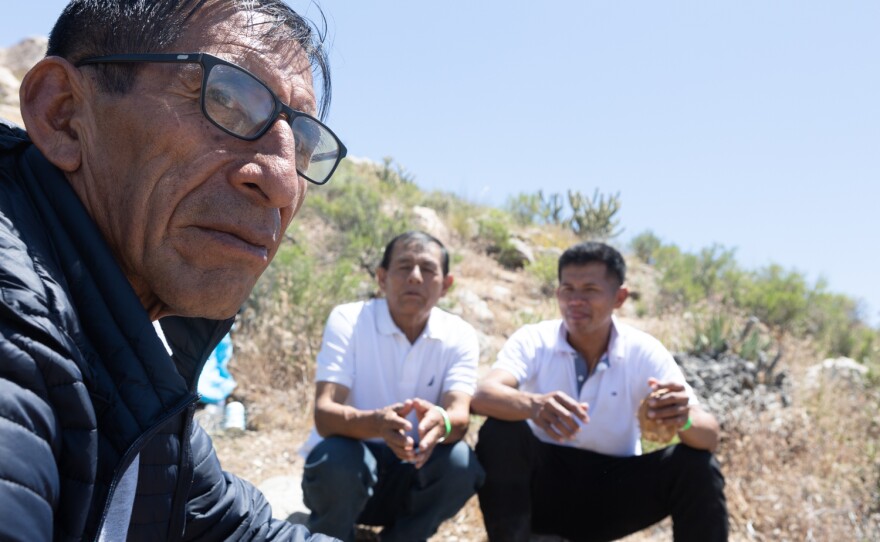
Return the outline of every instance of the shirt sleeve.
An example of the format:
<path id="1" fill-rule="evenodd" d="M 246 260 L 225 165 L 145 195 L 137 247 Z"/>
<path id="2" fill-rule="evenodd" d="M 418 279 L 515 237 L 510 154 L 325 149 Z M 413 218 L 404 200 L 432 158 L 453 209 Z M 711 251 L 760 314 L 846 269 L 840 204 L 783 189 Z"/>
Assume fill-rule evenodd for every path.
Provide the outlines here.
<path id="1" fill-rule="evenodd" d="M 525 382 L 531 379 L 535 369 L 534 365 L 536 356 L 535 340 L 531 340 L 530 328 L 527 326 L 515 332 L 506 342 L 499 353 L 497 359 L 491 368 L 504 370 L 512 374 L 520 386 Z"/>
<path id="2" fill-rule="evenodd" d="M 453 358 L 449 364 L 444 380 L 443 392 L 454 391 L 459 391 L 471 396 L 474 394 L 476 388 L 477 374 L 477 368 L 480 352 L 476 332 L 470 324 L 462 323 L 458 339 L 449 353 Z"/>
<path id="3" fill-rule="evenodd" d="M 316 382 L 331 382 L 339 384 L 351 389 L 354 382 L 354 350 L 353 346 L 355 318 L 352 318 L 341 306 L 333 309 L 327 321 L 323 336 L 321 348 L 317 356 L 316 365 Z"/>

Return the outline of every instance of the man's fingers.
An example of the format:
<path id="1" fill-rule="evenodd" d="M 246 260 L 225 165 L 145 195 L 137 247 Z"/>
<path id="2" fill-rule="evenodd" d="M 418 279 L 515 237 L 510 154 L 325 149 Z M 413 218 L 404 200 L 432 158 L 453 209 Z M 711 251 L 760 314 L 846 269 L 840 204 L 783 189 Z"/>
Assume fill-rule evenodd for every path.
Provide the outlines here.
<path id="1" fill-rule="evenodd" d="M 431 429 L 435 428 L 438 424 L 438 420 L 433 417 L 434 416 L 426 415 L 419 420 L 418 428 L 419 434 L 421 438 L 424 438 Z"/>
<path id="2" fill-rule="evenodd" d="M 569 439 L 580 429 L 577 423 L 568 411 L 558 406 L 543 409 L 539 418 L 542 423 L 538 424 L 554 438 L 563 439 Z"/>
<path id="3" fill-rule="evenodd" d="M 684 418 L 685 422 L 689 412 L 689 408 L 687 404 L 676 403 L 671 405 L 651 408 L 648 413 L 649 417 L 665 423 L 670 423 L 675 424 L 679 419 Z"/>
<path id="4" fill-rule="evenodd" d="M 383 425 L 386 429 L 402 431 L 406 432 L 412 430 L 412 425 L 410 421 L 404 418 L 407 412 L 401 412 L 405 409 L 405 405 L 398 404 L 386 409 L 382 421 Z"/>
<path id="5" fill-rule="evenodd" d="M 585 406 L 562 392 L 557 392 L 554 397 L 554 400 L 563 408 L 578 418 L 585 422 L 587 421 L 587 415 Z"/>
<path id="6" fill-rule="evenodd" d="M 579 430 L 579 426 L 574 418 L 572 410 L 552 399 L 548 404 L 549 408 L 550 421 L 563 435 L 570 436 Z M 581 406 L 576 403 L 572 403 L 579 412 Z"/>
<path id="7" fill-rule="evenodd" d="M 416 414 L 420 417 L 424 415 L 432 409 L 435 405 L 421 398 L 412 399 L 413 409 L 418 413 Z"/>
<path id="8" fill-rule="evenodd" d="M 395 455 L 403 461 L 413 461 L 415 457 L 413 442 L 411 437 L 398 433 L 393 433 L 383 436 L 386 443 Z"/>
<path id="9" fill-rule="evenodd" d="M 398 416 L 403 417 L 408 416 L 415 406 L 413 400 L 407 400 L 402 403 L 399 403 L 393 406 L 392 409 Z"/>
<path id="10" fill-rule="evenodd" d="M 546 420 L 542 420 L 539 426 L 544 430 L 546 434 L 556 441 L 562 442 L 568 439 L 568 435 L 561 432 L 559 427 L 550 422 Z"/>

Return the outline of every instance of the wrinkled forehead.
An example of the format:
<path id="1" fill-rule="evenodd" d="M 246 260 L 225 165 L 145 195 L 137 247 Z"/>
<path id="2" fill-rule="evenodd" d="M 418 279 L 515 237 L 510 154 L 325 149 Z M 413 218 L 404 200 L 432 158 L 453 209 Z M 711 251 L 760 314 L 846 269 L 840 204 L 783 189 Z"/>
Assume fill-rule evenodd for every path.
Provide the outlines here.
<path id="1" fill-rule="evenodd" d="M 213 2 L 195 14 L 175 47 L 180 51 L 182 46 L 202 50 L 209 48 L 222 49 L 226 46 L 234 48 L 250 49 L 257 53 L 291 59 L 306 56 L 295 32 L 283 19 L 250 9 L 244 9 L 238 2 Z"/>
<path id="2" fill-rule="evenodd" d="M 294 80 L 299 82 L 298 88 L 292 90 L 293 94 L 308 94 L 314 102 L 311 62 L 292 29 L 279 19 L 261 12 L 237 8 L 227 2 L 221 3 L 216 2 L 196 15 L 188 26 L 180 40 L 174 47 L 177 52 L 207 52 L 239 65 L 263 80 L 286 101 L 289 97 L 285 86 Z M 309 107 L 306 112 L 314 113 L 314 107 Z"/>

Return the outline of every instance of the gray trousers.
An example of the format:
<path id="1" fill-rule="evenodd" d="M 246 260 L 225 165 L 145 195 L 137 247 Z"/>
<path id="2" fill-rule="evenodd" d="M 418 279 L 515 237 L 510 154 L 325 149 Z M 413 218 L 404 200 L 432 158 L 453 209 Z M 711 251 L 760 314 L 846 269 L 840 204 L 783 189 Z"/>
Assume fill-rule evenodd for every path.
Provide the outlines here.
<path id="1" fill-rule="evenodd" d="M 306 460 L 302 483 L 304 502 L 311 511 L 308 525 L 312 532 L 327 534 L 349 542 L 354 540 L 356 524 L 385 526 L 380 536 L 383 541 L 411 541 L 425 540 L 435 533 L 441 522 L 453 516 L 481 486 L 485 475 L 472 450 L 463 442 L 436 446 L 426 464 L 420 470 L 402 461 L 383 443 L 364 441 L 343 437 L 329 437 L 315 447 Z"/>

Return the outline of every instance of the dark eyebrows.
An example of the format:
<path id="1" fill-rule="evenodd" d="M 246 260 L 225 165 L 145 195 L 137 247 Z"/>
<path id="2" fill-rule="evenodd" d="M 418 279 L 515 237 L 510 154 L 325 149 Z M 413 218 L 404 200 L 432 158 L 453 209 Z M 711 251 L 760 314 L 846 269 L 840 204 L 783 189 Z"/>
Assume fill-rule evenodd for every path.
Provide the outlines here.
<path id="1" fill-rule="evenodd" d="M 419 255 L 414 256 L 406 255 L 402 255 L 391 262 L 391 267 L 413 266 L 417 265 L 421 268 L 433 272 L 435 272 L 440 269 L 441 265 L 433 259 L 429 257 L 422 257 Z"/>

